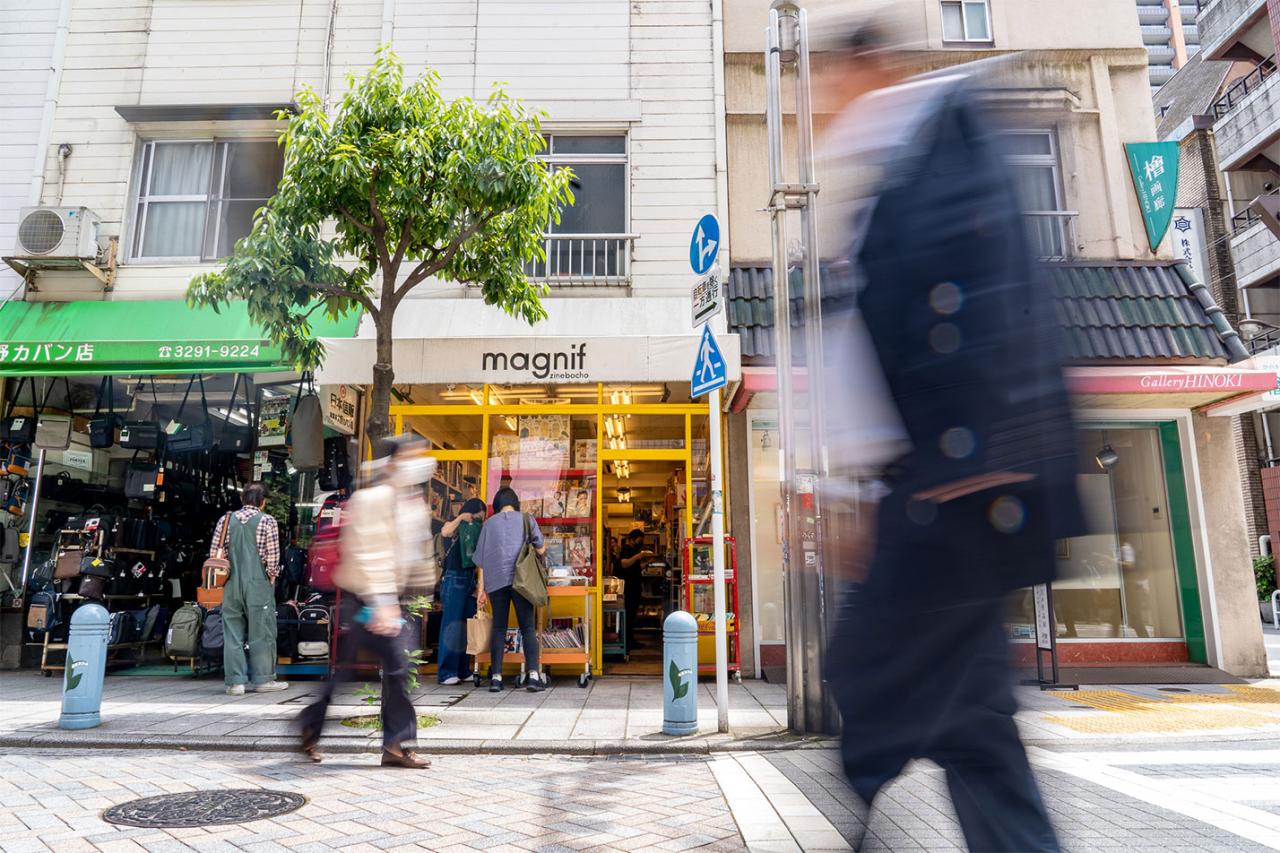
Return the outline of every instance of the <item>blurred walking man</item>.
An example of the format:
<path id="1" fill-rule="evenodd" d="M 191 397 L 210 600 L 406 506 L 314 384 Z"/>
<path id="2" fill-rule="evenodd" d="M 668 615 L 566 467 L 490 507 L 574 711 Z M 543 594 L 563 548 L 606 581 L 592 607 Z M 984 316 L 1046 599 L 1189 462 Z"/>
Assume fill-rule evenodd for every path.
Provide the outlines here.
<path id="1" fill-rule="evenodd" d="M 834 202 L 845 230 L 843 271 L 825 280 L 824 329 L 830 374 L 832 458 L 844 466 L 833 488 L 858 494 L 870 558 L 853 567 L 858 581 L 840 610 L 828 654 L 828 677 L 843 719 L 843 762 L 851 784 L 867 804 L 914 758 L 929 758 L 944 768 L 958 818 L 970 849 L 988 851 L 1051 851 L 1059 848 L 1012 719 L 1015 708 L 1003 618 L 1005 594 L 1052 578 L 1054 538 L 1076 533 L 1080 516 L 1074 489 L 1074 436 L 1046 290 L 1038 285 L 1010 175 L 962 70 L 906 80 L 879 27 L 868 25 L 844 31 L 827 93 L 839 99 L 829 145 L 842 174 L 822 174 L 824 192 L 849 178 Z"/>

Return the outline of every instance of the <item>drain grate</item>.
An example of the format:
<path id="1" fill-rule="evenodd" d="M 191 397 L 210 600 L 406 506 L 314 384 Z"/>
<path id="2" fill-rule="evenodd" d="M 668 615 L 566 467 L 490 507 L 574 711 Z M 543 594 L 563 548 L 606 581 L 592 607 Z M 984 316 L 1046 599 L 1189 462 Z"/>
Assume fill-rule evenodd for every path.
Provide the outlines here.
<path id="1" fill-rule="evenodd" d="M 109 808 L 101 816 L 107 823 L 146 828 L 165 828 L 196 827 L 237 824 L 269 818 L 289 813 L 306 804 L 306 797 L 293 793 L 260 789 L 233 789 L 200 791 L 161 795 L 131 801 Z"/>

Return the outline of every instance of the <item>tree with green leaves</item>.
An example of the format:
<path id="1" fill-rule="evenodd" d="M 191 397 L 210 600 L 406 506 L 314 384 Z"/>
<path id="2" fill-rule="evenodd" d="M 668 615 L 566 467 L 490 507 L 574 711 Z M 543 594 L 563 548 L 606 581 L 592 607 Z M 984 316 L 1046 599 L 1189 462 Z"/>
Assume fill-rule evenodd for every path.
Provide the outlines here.
<path id="1" fill-rule="evenodd" d="M 239 242 L 221 270 L 196 276 L 187 288 L 189 304 L 217 306 L 234 299 L 247 300 L 248 314 L 299 369 L 313 369 L 324 360 L 323 345 L 311 335 L 310 318 L 319 310 L 333 319 L 358 308 L 368 313 L 377 332 L 368 434 L 375 438 L 387 434 L 393 380 L 392 329 L 396 311 L 410 291 L 429 280 L 479 286 L 485 302 L 533 324 L 547 315 L 540 301 L 546 287 L 528 281 L 525 264 L 545 257 L 543 234 L 573 199 L 568 170 L 553 171 L 537 156 L 545 144 L 538 117 L 496 87 L 483 104 L 466 98 L 449 102 L 441 95 L 439 75 L 430 69 L 406 85 L 402 64 L 386 46 L 365 76 L 348 75 L 348 90 L 331 116 L 314 89 L 304 88 L 297 97 L 298 112 L 279 114 L 288 123 L 279 140 L 284 150 L 284 172 L 276 194 L 257 212 L 250 234 Z"/>

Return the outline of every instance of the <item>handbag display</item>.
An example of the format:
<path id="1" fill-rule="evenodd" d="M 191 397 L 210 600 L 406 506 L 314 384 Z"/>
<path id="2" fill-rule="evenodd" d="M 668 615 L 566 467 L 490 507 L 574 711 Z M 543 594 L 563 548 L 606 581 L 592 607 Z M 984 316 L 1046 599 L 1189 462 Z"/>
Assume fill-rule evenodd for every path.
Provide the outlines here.
<path id="1" fill-rule="evenodd" d="M 125 420 L 119 434 L 119 445 L 124 448 L 135 450 L 158 450 L 163 446 L 164 436 L 159 423 L 154 420 L 139 420 Z M 152 415 L 154 419 L 158 403 L 155 384 L 153 380 L 152 386 L 153 400 Z M 140 383 L 138 393 L 140 397 L 141 387 Z"/>
<path id="2" fill-rule="evenodd" d="M 255 431 L 252 423 L 243 425 L 233 423 L 229 417 L 224 422 L 219 432 L 216 446 L 222 451 L 236 453 L 248 452 L 252 449 L 254 441 Z M 237 394 L 243 375 L 237 373 L 227 408 L 228 413 L 236 411 L 235 403 Z M 248 379 L 244 378 L 246 405 L 249 401 Z"/>
<path id="3" fill-rule="evenodd" d="M 78 546 L 71 546 L 60 549 L 57 553 L 53 580 L 63 580 L 79 577 L 81 573 L 81 564 L 83 557 L 83 550 Z"/>
<path id="4" fill-rule="evenodd" d="M 41 476 L 41 497 L 71 503 L 77 503 L 82 495 L 83 487 L 83 482 L 71 476 L 69 472 L 64 471 L 58 473 Z"/>
<path id="5" fill-rule="evenodd" d="M 198 375 L 190 380 L 174 421 L 178 426 L 176 430 L 167 431 L 166 449 L 169 454 L 183 454 L 204 451 L 213 447 L 213 424 L 209 414 L 206 393 L 202 375 Z M 198 380 L 200 387 L 202 422 L 187 425 L 182 424 L 182 417 L 192 386 Z"/>
<path id="6" fill-rule="evenodd" d="M 62 415 L 52 415 L 48 413 L 49 401 L 56 383 L 56 379 L 49 384 L 36 420 L 36 431 L 33 443 L 35 447 L 48 450 L 64 450 L 69 447 L 72 428 L 72 418 L 70 414 Z M 68 413 L 71 406 L 71 394 L 69 380 L 63 377 L 67 398 Z"/>
<path id="7" fill-rule="evenodd" d="M 116 442 L 116 433 L 121 424 L 121 417 L 114 413 L 114 381 L 112 377 L 106 375 L 102 380 L 99 390 L 98 399 L 93 418 L 88 422 L 89 443 L 91 448 L 100 449 L 106 449 L 112 447 Z M 101 409 L 104 395 L 107 400 L 107 412 L 103 416 Z"/>
<path id="8" fill-rule="evenodd" d="M 131 462 L 126 469 L 124 490 L 126 497 L 133 499 L 154 500 L 157 496 L 157 489 L 164 480 L 159 464 L 151 463 Z"/>
<path id="9" fill-rule="evenodd" d="M 547 587 L 549 576 L 548 570 L 544 557 L 537 552 L 532 541 L 532 526 L 531 515 L 523 512 L 524 541 L 515 563 L 513 590 L 535 606 L 545 606 L 548 601 Z"/>
<path id="10" fill-rule="evenodd" d="M 36 420 L 39 414 L 35 397 L 36 394 L 34 380 L 28 377 L 23 377 L 19 379 L 5 416 L 0 423 L 0 440 L 18 443 L 29 444 L 36 438 Z M 13 411 L 17 406 L 24 386 L 29 384 L 31 388 L 32 406 L 35 412 L 35 416 L 19 415 L 14 415 Z"/>
<path id="11" fill-rule="evenodd" d="M 324 463 L 318 474 L 317 484 L 322 491 L 333 491 L 352 488 L 353 480 L 349 460 L 348 445 L 349 441 L 348 437 L 339 435 L 324 438 Z"/>
<path id="12" fill-rule="evenodd" d="M 304 373 L 299 384 L 299 393 L 289 423 L 290 458 L 295 468 L 301 472 L 319 471 L 325 462 L 323 415 L 320 399 L 315 389 L 310 373 Z M 310 382 L 309 390 L 304 392 L 304 386 Z"/>
<path id="13" fill-rule="evenodd" d="M 218 606 L 223 598 L 223 589 L 230 575 L 230 565 L 226 549 L 233 514 L 229 513 L 223 517 L 222 530 L 212 556 L 206 558 L 202 564 L 200 586 L 197 590 L 197 601 L 204 607 Z"/>

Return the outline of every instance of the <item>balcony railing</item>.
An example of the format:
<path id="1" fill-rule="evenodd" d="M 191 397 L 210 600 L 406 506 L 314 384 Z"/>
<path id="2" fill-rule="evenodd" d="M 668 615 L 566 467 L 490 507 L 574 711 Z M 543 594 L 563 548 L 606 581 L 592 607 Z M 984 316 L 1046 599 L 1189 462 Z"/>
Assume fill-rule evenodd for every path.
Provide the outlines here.
<path id="1" fill-rule="evenodd" d="M 534 261 L 527 265 L 525 271 L 529 278 L 555 286 L 616 286 L 629 284 L 631 252 L 635 234 L 547 234 L 544 239 L 545 260 Z"/>
<path id="2" fill-rule="evenodd" d="M 1275 72 L 1277 67 L 1274 54 L 1262 61 L 1248 74 L 1233 83 L 1213 105 L 1215 119 L 1221 119 L 1230 113 L 1250 92 L 1254 91 L 1269 77 Z"/>
<path id="3" fill-rule="evenodd" d="M 1260 221 L 1260 216 L 1247 206 L 1246 209 L 1239 213 L 1232 216 L 1231 221 L 1231 229 L 1233 235 L 1238 235 Z M 1263 194 L 1266 195 L 1273 195 L 1280 194 L 1280 187 Z"/>
<path id="4" fill-rule="evenodd" d="M 1078 211 L 1024 211 L 1028 235 L 1033 249 L 1038 257 L 1044 260 L 1064 260 L 1070 258 L 1075 250 L 1074 220 L 1078 215 Z"/>

